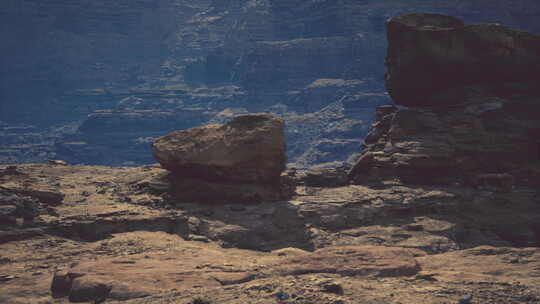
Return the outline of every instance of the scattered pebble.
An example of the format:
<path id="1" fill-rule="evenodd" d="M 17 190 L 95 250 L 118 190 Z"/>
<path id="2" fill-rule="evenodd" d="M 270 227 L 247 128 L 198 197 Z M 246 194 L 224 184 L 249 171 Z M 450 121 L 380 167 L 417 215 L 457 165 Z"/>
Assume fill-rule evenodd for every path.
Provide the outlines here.
<path id="1" fill-rule="evenodd" d="M 334 282 L 330 282 L 323 285 L 321 289 L 324 292 L 337 294 L 342 295 L 344 292 L 343 287 L 339 284 Z"/>
<path id="2" fill-rule="evenodd" d="M 462 304 L 470 304 L 472 300 L 473 296 L 469 294 L 464 296 L 459 300 L 459 302 L 457 303 Z"/>
<path id="3" fill-rule="evenodd" d="M 0 275 L 0 282 L 5 282 L 10 281 L 16 278 L 15 276 L 11 275 Z"/>
<path id="4" fill-rule="evenodd" d="M 277 293 L 276 294 L 276 298 L 280 300 L 286 300 L 290 298 L 290 296 L 286 293 L 281 291 Z"/>

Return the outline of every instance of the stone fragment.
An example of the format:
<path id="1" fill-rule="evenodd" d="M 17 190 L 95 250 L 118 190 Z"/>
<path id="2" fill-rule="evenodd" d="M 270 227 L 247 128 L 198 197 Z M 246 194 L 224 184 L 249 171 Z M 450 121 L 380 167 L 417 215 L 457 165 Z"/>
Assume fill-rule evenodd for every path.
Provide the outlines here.
<path id="1" fill-rule="evenodd" d="M 69 301 L 75 303 L 82 303 L 89 302 L 100 303 L 106 299 L 113 288 L 112 285 L 94 279 L 87 276 L 82 276 L 84 277 L 77 278 L 73 280 L 69 295 Z"/>
<path id="2" fill-rule="evenodd" d="M 336 282 L 325 282 L 321 284 L 321 291 L 329 293 L 335 293 L 333 294 L 343 295 L 344 291 L 342 285 Z"/>
<path id="3" fill-rule="evenodd" d="M 472 303 L 473 296 L 470 294 L 468 294 L 460 298 L 458 304 L 468 304 Z"/>

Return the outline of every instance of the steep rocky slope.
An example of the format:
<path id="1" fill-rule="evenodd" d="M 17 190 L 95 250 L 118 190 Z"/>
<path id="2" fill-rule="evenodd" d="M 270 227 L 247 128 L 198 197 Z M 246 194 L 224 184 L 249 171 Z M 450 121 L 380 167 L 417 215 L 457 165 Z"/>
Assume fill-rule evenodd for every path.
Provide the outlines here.
<path id="1" fill-rule="evenodd" d="M 383 90 L 383 62 L 386 46 L 384 20 L 397 14 L 414 11 L 442 12 L 465 18 L 466 22 L 500 22 L 514 27 L 538 32 L 540 27 L 537 17 L 540 7 L 537 1 L 522 0 L 512 2 L 495 0 L 461 1 L 383 1 L 254 1 L 250 0 L 210 1 L 163 0 L 159 1 L 4 1 L 1 9 L 1 78 L 0 119 L 11 126 L 32 125 L 45 134 L 53 135 L 56 147 L 49 138 L 33 147 L 28 145 L 29 135 L 6 131 L 9 141 L 2 136 L 0 159 L 3 163 L 18 161 L 39 161 L 56 156 L 77 163 L 116 164 L 150 163 L 149 140 L 172 131 L 212 122 L 221 122 L 236 113 L 255 112 L 274 112 L 286 118 L 290 161 L 300 168 L 322 162 L 331 165 L 348 160 L 351 151 L 358 151 L 372 119 L 375 106 L 390 103 Z"/>

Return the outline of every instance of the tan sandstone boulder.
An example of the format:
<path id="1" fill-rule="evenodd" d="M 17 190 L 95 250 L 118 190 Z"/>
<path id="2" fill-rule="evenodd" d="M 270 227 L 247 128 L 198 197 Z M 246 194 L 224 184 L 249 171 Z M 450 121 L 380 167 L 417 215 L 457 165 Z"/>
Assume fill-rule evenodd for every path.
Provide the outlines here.
<path id="1" fill-rule="evenodd" d="M 215 124 L 178 131 L 157 139 L 153 145 L 154 156 L 164 168 L 172 172 L 168 177 L 174 194 L 188 200 L 214 200 L 220 198 L 227 200 L 239 199 L 244 200 L 250 199 L 261 200 L 269 199 L 274 200 L 282 197 L 282 180 L 281 173 L 285 170 L 286 158 L 286 150 L 284 134 L 284 124 L 282 120 L 269 114 L 251 114 L 239 116 L 225 124 Z"/>

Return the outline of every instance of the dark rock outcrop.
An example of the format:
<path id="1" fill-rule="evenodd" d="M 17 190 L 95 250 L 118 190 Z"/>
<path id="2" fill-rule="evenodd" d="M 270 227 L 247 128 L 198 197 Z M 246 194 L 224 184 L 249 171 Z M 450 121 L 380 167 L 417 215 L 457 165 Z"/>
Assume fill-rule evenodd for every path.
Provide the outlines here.
<path id="1" fill-rule="evenodd" d="M 457 303 L 464 293 L 471 293 L 479 303 L 536 303 L 540 297 L 538 282 L 540 232 L 540 209 L 538 187 L 521 187 L 509 193 L 490 191 L 489 186 L 504 186 L 509 179 L 507 175 L 484 175 L 478 181 L 480 190 L 465 187 L 392 185 L 385 187 L 350 185 L 337 188 L 298 186 L 294 198 L 277 202 L 264 202 L 255 205 L 241 204 L 237 200 L 215 205 L 186 202 L 161 191 L 163 184 L 149 182 L 166 174 L 166 170 L 152 166 L 137 167 L 61 166 L 46 164 L 28 164 L 10 168 L 0 167 L 10 180 L 23 180 L 44 183 L 67 194 L 61 206 L 47 206 L 48 214 L 41 214 L 31 227 L 0 227 L 0 282 L 0 303 L 41 303 L 50 294 L 64 299 L 48 300 L 55 302 L 79 301 L 89 303 L 128 301 L 132 303 L 186 303 L 197 295 L 213 295 L 213 303 L 264 303 L 279 293 L 302 303 L 357 303 L 359 297 L 378 304 L 396 300 L 402 303 L 440 302 L 442 294 L 448 302 Z M 391 115 L 393 107 L 379 109 L 381 116 Z M 430 292 L 419 293 L 418 288 L 428 288 Z M 435 287 L 444 293 L 431 292 Z"/>
<path id="2" fill-rule="evenodd" d="M 286 148 L 283 130 L 285 125 L 282 120 L 269 114 L 240 115 L 224 125 L 216 124 L 179 131 L 157 139 L 153 144 L 154 156 L 164 168 L 171 171 L 170 179 L 176 192 L 184 198 L 200 199 L 204 200 L 241 198 L 246 199 L 276 199 L 280 197 L 281 173 L 285 170 L 286 156 Z"/>
<path id="3" fill-rule="evenodd" d="M 485 185 L 485 173 L 500 178 L 494 187 L 501 191 L 509 191 L 514 184 L 537 184 L 540 179 L 539 136 L 540 124 L 538 106 L 540 92 L 534 82 L 540 74 L 540 36 L 514 30 L 498 25 L 464 25 L 460 20 L 445 16 L 412 14 L 394 18 L 387 23 L 389 40 L 387 86 L 396 103 L 415 107 L 400 110 L 390 106 L 378 108 L 377 119 L 365 141 L 366 146 L 359 160 L 349 174 L 349 178 L 358 183 L 398 180 L 406 183 L 435 184 L 455 184 Z"/>
<path id="4" fill-rule="evenodd" d="M 387 88 L 395 103 L 406 106 L 436 106 L 444 103 L 457 104 L 466 97 L 468 86 L 473 85 L 503 86 L 500 93 L 511 93 L 513 89 L 504 87 L 516 83 L 533 83 L 540 74 L 540 40 L 538 36 L 521 31 L 517 31 L 498 24 L 466 25 L 457 18 L 433 14 L 411 14 L 390 19 L 387 24 L 389 46 L 386 61 L 387 68 L 386 79 Z M 534 82 L 529 89 L 537 89 Z"/>

